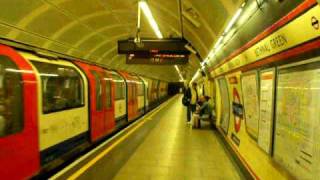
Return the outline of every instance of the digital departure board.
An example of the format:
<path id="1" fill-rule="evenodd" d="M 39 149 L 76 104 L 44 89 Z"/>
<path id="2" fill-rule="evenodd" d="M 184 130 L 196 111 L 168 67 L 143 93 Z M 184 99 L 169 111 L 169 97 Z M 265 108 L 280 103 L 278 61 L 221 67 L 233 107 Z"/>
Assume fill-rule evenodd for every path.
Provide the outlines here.
<path id="1" fill-rule="evenodd" d="M 126 63 L 129 64 L 144 64 L 163 65 L 169 65 L 182 64 L 186 64 L 188 61 L 189 56 L 188 55 L 178 54 L 152 54 L 146 55 L 132 54 L 128 54 L 126 59 Z"/>
<path id="2" fill-rule="evenodd" d="M 151 53 L 158 53 L 179 54 L 190 54 L 190 51 L 185 48 L 185 45 L 188 44 L 188 41 L 184 39 L 178 38 L 180 39 L 173 38 L 175 39 L 143 39 L 142 38 L 141 43 L 138 44 L 134 42 L 134 39 L 122 40 L 118 41 L 118 53 L 121 54 L 131 54 L 140 53 L 144 54 Z"/>
<path id="3" fill-rule="evenodd" d="M 165 65 L 184 64 L 188 63 L 190 51 L 184 47 L 188 42 L 184 39 L 144 39 L 139 43 L 135 43 L 133 38 L 132 39 L 124 40 L 118 41 L 118 54 L 124 54 L 127 56 L 126 63 L 129 64 L 144 64 Z"/>

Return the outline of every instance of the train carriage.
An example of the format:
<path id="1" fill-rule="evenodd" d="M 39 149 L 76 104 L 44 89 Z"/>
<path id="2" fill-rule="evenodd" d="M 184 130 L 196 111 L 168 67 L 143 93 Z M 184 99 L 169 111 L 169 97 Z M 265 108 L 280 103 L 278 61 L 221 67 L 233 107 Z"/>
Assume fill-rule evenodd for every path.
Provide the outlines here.
<path id="1" fill-rule="evenodd" d="M 149 94 L 148 96 L 149 92 L 149 84 L 147 78 L 140 76 L 138 77 L 143 81 L 144 87 L 144 97 L 145 101 L 144 99 L 145 108 L 145 112 L 149 111 L 151 108 L 149 106 Z"/>
<path id="2" fill-rule="evenodd" d="M 91 141 L 96 141 L 104 137 L 109 134 L 115 130 L 115 126 L 114 103 L 114 83 L 112 80 L 112 76 L 111 72 L 97 66 L 84 63 L 79 61 L 74 61 L 85 73 L 87 77 L 89 82 L 90 92 L 90 135 Z"/>
<path id="3" fill-rule="evenodd" d="M 88 137 L 87 134 L 89 130 L 88 115 L 88 86 L 85 74 L 72 63 L 68 61 L 56 59 L 52 60 L 40 57 L 30 53 L 20 52 L 21 55 L 30 62 L 36 74 L 38 84 L 37 89 L 38 93 L 37 98 L 38 99 L 37 106 L 33 106 L 38 108 L 38 124 L 40 159 L 41 165 L 46 168 L 54 167 L 62 163 L 67 158 L 74 155 L 83 148 L 88 145 L 87 141 Z"/>
<path id="4" fill-rule="evenodd" d="M 141 116 L 144 112 L 144 87 L 143 82 L 138 76 L 134 75 L 124 72 L 119 72 L 124 78 L 126 82 L 127 86 L 127 104 L 128 120 L 129 122 L 134 120 Z"/>
<path id="5" fill-rule="evenodd" d="M 159 96 L 159 100 L 160 102 L 164 101 L 165 96 L 166 98 L 166 93 L 168 89 L 168 85 L 167 82 L 163 81 L 160 81 L 159 84 L 158 92 Z"/>
<path id="6" fill-rule="evenodd" d="M 127 106 L 126 104 L 127 100 L 126 91 L 127 91 L 125 79 L 119 74 L 115 71 L 110 71 L 112 79 L 113 82 L 115 87 L 114 104 L 114 116 L 116 123 L 116 127 L 119 128 L 127 124 Z"/>
<path id="7" fill-rule="evenodd" d="M 37 85 L 36 74 L 31 66 L 26 59 L 25 59 L 13 49 L 4 45 L 0 45 L 0 128 L 0 176 L 4 179 L 19 179 L 30 178 L 38 172 L 40 167 L 39 146 L 38 120 L 37 107 L 38 100 L 37 91 Z"/>
<path id="8" fill-rule="evenodd" d="M 158 81 L 153 79 L 144 77 L 144 78 L 147 82 L 148 86 L 148 96 L 147 94 L 148 100 L 148 105 L 149 109 L 153 109 L 158 103 Z"/>
<path id="9" fill-rule="evenodd" d="M 153 85 L 152 90 L 152 95 L 154 102 L 154 107 L 158 105 L 159 103 L 159 87 L 160 81 L 158 80 L 152 79 L 152 87 Z"/>
<path id="10" fill-rule="evenodd" d="M 49 171 L 77 156 L 87 148 L 113 132 L 125 126 L 130 122 L 138 118 L 158 104 L 158 81 L 124 72 L 112 71 L 99 66 L 85 63 L 81 61 L 62 60 L 57 57 L 29 52 L 20 51 L 4 45 L 0 45 L 0 163 L 0 174 L 2 178 L 19 179 L 31 178 L 40 173 Z M 24 167 L 19 169 L 19 173 L 15 173 L 17 167 Z M 153 107 L 148 105 L 153 102 Z"/>

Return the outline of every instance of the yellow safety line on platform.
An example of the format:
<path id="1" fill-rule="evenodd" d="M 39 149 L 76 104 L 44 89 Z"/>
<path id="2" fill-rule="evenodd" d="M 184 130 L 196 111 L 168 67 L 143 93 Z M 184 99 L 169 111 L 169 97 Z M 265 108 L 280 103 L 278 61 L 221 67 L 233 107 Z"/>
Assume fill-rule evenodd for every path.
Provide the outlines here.
<path id="1" fill-rule="evenodd" d="M 143 119 L 141 123 L 136 126 L 132 129 L 126 134 L 122 137 L 120 138 L 114 143 L 110 146 L 108 147 L 94 158 L 69 177 L 66 179 L 70 180 L 74 180 L 76 179 L 87 170 L 102 158 L 107 154 L 114 148 L 129 136 L 134 132 L 140 127 L 148 121 L 157 113 L 165 107 L 172 101 L 176 98 L 178 97 L 176 96 L 171 99 L 163 104 L 157 109 L 148 116 Z"/>

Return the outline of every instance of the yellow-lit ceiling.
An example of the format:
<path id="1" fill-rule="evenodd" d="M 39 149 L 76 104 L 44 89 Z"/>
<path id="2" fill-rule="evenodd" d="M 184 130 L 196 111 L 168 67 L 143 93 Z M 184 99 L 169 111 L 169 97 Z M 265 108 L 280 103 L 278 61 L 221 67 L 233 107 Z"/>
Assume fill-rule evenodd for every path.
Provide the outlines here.
<path id="1" fill-rule="evenodd" d="M 136 31 L 138 0 L 0 0 L 0 37 L 24 43 L 82 59 L 106 65 L 107 67 L 132 72 L 154 78 L 170 81 L 179 81 L 179 76 L 174 66 L 136 65 L 127 65 L 125 62 L 125 56 L 117 54 L 117 41 L 136 36 Z M 183 5 L 182 7 L 184 15 L 183 21 L 184 31 L 184 36 L 194 47 L 198 51 L 202 58 L 205 58 L 230 19 L 243 1 L 244 0 L 181 0 Z M 180 22 L 178 0 L 149 0 L 147 1 L 164 37 L 181 37 Z M 186 79 L 191 79 L 196 70 L 200 67 L 199 61 L 195 55 L 191 55 L 189 63 L 185 65 L 178 65 Z M 142 15 L 141 34 L 141 38 L 157 38 L 149 25 L 146 18 Z M 186 18 L 188 15 L 195 23 Z"/>

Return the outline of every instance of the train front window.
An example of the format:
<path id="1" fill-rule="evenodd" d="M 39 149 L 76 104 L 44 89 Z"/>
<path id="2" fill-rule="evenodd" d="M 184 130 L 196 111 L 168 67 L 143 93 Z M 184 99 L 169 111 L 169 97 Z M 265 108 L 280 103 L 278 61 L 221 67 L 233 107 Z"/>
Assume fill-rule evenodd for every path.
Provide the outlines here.
<path id="1" fill-rule="evenodd" d="M 68 109 L 79 107 L 84 105 L 84 93 L 83 91 L 84 87 L 83 83 L 82 78 L 78 72 L 74 68 L 70 67 L 40 62 L 32 62 L 34 66 L 38 69 L 41 78 L 42 94 L 42 101 L 43 113 L 55 112 Z"/>
<path id="2" fill-rule="evenodd" d="M 22 89 L 23 91 L 22 82 L 22 78 L 18 68 L 16 64 L 6 56 L 0 56 L 0 137 L 6 136 L 12 134 L 14 134 L 23 130 L 23 102 Z"/>

